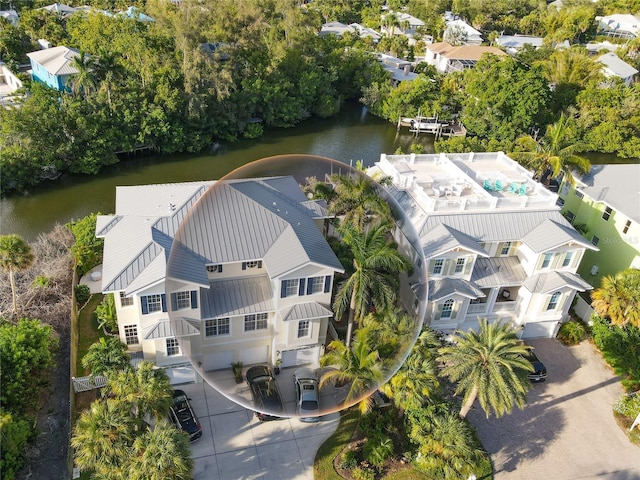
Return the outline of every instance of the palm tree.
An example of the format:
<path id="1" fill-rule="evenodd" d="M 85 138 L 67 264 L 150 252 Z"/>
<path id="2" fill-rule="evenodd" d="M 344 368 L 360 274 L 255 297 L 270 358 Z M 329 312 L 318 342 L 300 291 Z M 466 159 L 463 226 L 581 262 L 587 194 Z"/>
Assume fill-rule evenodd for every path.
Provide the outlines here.
<path id="1" fill-rule="evenodd" d="M 479 333 L 471 329 L 465 333 L 456 333 L 456 345 L 444 347 L 439 350 L 440 355 L 438 360 L 445 363 L 441 374 L 458 383 L 455 394 L 463 394 L 463 403 L 459 413 L 461 418 L 465 418 L 477 397 L 488 418 L 491 408 L 498 417 L 510 412 L 515 404 L 522 409 L 530 383 L 526 375 L 534 369 L 523 356 L 530 349 L 517 338 L 511 325 L 499 321 L 491 324 L 485 319 L 479 319 Z"/>
<path id="2" fill-rule="evenodd" d="M 576 145 L 568 142 L 571 134 L 569 124 L 570 118 L 563 113 L 557 122 L 547 127 L 546 133 L 539 141 L 530 136 L 524 136 L 515 141 L 520 151 L 509 153 L 511 157 L 520 163 L 526 168 L 534 170 L 537 178 L 539 179 L 548 174 L 548 179 L 555 178 L 562 174 L 569 182 L 574 183 L 572 170 L 576 170 L 581 173 L 588 173 L 591 166 L 589 160 L 581 156 L 575 154 Z"/>
<path id="3" fill-rule="evenodd" d="M 438 391 L 440 387 L 436 371 L 435 354 L 435 347 L 440 344 L 432 330 L 428 329 L 421 333 L 411 352 L 395 375 L 384 385 L 380 387 L 381 391 L 391 398 L 402 416 L 404 411 L 419 409 Z"/>
<path id="4" fill-rule="evenodd" d="M 542 69 L 546 79 L 551 83 L 557 85 L 573 85 L 582 88 L 592 81 L 599 81 L 602 77 L 602 65 L 594 60 L 587 54 L 586 50 L 573 48 L 555 50 L 548 59 L 541 62 Z"/>
<path id="5" fill-rule="evenodd" d="M 105 91 L 107 96 L 107 102 L 110 107 L 112 106 L 111 94 L 115 83 L 120 76 L 121 70 L 122 70 L 117 60 L 117 56 L 115 53 L 102 49 L 99 53 L 94 65 L 96 76 L 100 83 L 100 89 Z"/>
<path id="6" fill-rule="evenodd" d="M 89 409 L 82 412 L 76 424 L 70 445 L 74 448 L 74 455 L 76 463 L 81 470 L 93 470 L 106 478 L 125 478 L 127 470 L 126 461 L 130 453 L 129 447 L 134 435 L 135 422 L 130 413 L 130 406 L 112 398 L 105 401 L 94 401 Z"/>
<path id="7" fill-rule="evenodd" d="M 137 370 L 129 369 L 112 373 L 110 377 L 104 393 L 112 396 L 129 404 L 135 417 L 138 421 L 139 430 L 144 427 L 144 419 L 147 415 L 156 420 L 165 417 L 168 413 L 172 400 L 173 391 L 167 375 L 160 369 L 156 369 L 152 363 L 144 361 L 139 364 Z"/>
<path id="8" fill-rule="evenodd" d="M 380 311 L 384 311 L 394 304 L 399 282 L 398 273 L 409 271 L 411 264 L 404 256 L 399 253 L 395 244 L 388 240 L 389 225 L 385 223 L 378 223 L 370 226 L 365 234 L 358 230 L 354 225 L 344 222 L 339 230 L 344 242 L 350 249 L 353 255 L 353 274 L 339 285 L 333 306 L 337 319 L 341 318 L 347 308 L 349 312 L 346 345 L 349 346 L 354 322 L 364 317 L 372 304 Z"/>
<path id="9" fill-rule="evenodd" d="M 191 455 L 188 436 L 165 421 L 156 424 L 154 429 L 146 431 L 134 440 L 129 462 L 129 469 L 127 478 L 131 480 L 187 480 L 192 478 L 193 462 Z"/>
<path id="10" fill-rule="evenodd" d="M 369 340 L 374 348 L 378 350 L 382 358 L 391 358 L 400 353 L 406 356 L 409 343 L 416 332 L 416 326 L 417 319 L 407 314 L 403 314 L 400 310 L 390 308 L 384 311 L 370 313 L 361 319 L 361 325 L 369 330 Z"/>
<path id="11" fill-rule="evenodd" d="M 612 324 L 623 327 L 630 324 L 640 328 L 640 270 L 636 269 L 628 269 L 611 276 L 605 276 L 602 280 L 601 287 L 592 292 L 592 306 L 595 310 L 596 314 L 604 318 L 609 318 Z"/>
<path id="12" fill-rule="evenodd" d="M 357 331 L 352 345 L 348 346 L 339 340 L 335 340 L 330 343 L 326 352 L 320 359 L 321 366 L 331 366 L 336 368 L 323 374 L 318 385 L 321 387 L 331 381 L 343 384 L 352 383 L 344 401 L 348 403 L 355 400 L 376 388 L 383 379 L 384 375 L 382 365 L 377 350 L 372 350 L 368 337 L 368 330 L 363 328 Z M 370 407 L 369 398 L 360 401 L 360 410 L 366 412 Z"/>
<path id="13" fill-rule="evenodd" d="M 83 97 L 85 100 L 90 93 L 96 90 L 96 82 L 94 72 L 95 61 L 89 55 L 81 51 L 78 56 L 74 57 L 70 64 L 71 67 L 75 68 L 77 72 L 69 78 L 69 81 L 72 93 L 77 96 L 82 93 Z"/>
<path id="14" fill-rule="evenodd" d="M 124 369 L 130 366 L 129 357 L 126 352 L 127 348 L 125 344 L 122 343 L 118 337 L 110 337 L 106 338 L 102 337 L 98 341 L 92 344 L 82 359 L 82 367 L 89 370 L 92 377 L 102 375 L 109 376 L 113 372 Z"/>
<path id="15" fill-rule="evenodd" d="M 15 234 L 0 235 L 0 264 L 4 270 L 8 272 L 12 292 L 13 312 L 15 317 L 18 317 L 17 295 L 15 283 L 15 272 L 28 269 L 32 264 L 34 260 L 34 256 L 28 243 L 21 237 Z"/>

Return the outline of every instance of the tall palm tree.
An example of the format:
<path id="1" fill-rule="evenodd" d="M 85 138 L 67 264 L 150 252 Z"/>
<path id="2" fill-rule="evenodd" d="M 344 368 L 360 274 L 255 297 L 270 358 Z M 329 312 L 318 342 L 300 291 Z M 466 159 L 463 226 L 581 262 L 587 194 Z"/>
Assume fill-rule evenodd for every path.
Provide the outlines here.
<path id="1" fill-rule="evenodd" d="M 399 253 L 395 244 L 388 239 L 389 225 L 385 223 L 377 223 L 370 226 L 366 232 L 361 232 L 352 224 L 344 222 L 339 230 L 345 245 L 349 247 L 353 255 L 353 274 L 339 285 L 333 306 L 337 319 L 341 318 L 345 311 L 349 310 L 346 344 L 349 347 L 354 321 L 362 319 L 367 313 L 372 304 L 380 311 L 386 310 L 394 304 L 399 283 L 398 276 L 400 272 L 406 272 L 410 270 L 411 264 L 403 255 Z"/>
<path id="2" fill-rule="evenodd" d="M 558 122 L 548 126 L 545 135 L 538 140 L 530 136 L 523 136 L 516 141 L 519 151 L 509 153 L 511 157 L 520 163 L 526 168 L 533 169 L 537 178 L 540 179 L 547 174 L 549 179 L 558 177 L 561 173 L 573 185 L 574 179 L 571 171 L 576 170 L 581 173 L 588 173 L 591 166 L 589 160 L 575 153 L 576 145 L 569 142 L 571 133 L 569 123 L 570 117 L 562 113 Z"/>
<path id="3" fill-rule="evenodd" d="M 389 308 L 383 311 L 370 313 L 361 319 L 361 326 L 369 330 L 369 340 L 374 348 L 378 350 L 382 358 L 390 358 L 394 357 L 398 354 L 406 355 L 408 347 L 412 338 L 416 332 L 416 326 L 417 319 L 411 315 L 403 314 L 400 310 Z"/>
<path id="4" fill-rule="evenodd" d="M 126 352 L 127 348 L 125 344 L 122 343 L 118 337 L 109 337 L 107 338 L 101 337 L 98 341 L 92 344 L 82 359 L 82 367 L 89 370 L 92 377 L 102 375 L 109 376 L 114 372 L 130 367 L 129 357 Z"/>
<path id="5" fill-rule="evenodd" d="M 107 96 L 107 102 L 110 107 L 112 106 L 112 93 L 114 85 L 120 77 L 122 70 L 115 53 L 102 49 L 98 54 L 97 58 L 93 66 L 94 67 L 96 76 L 100 84 L 100 89 L 105 91 Z"/>
<path id="6" fill-rule="evenodd" d="M 81 94 L 86 101 L 88 95 L 95 91 L 97 87 L 94 70 L 95 62 L 93 58 L 87 54 L 81 51 L 78 56 L 75 56 L 69 65 L 76 69 L 77 73 L 73 74 L 69 79 L 69 83 L 71 88 L 72 93 L 77 96 Z"/>
<path id="7" fill-rule="evenodd" d="M 465 333 L 457 333 L 455 341 L 458 345 L 444 347 L 439 350 L 438 360 L 446 364 L 440 372 L 454 382 L 458 382 L 455 394 L 463 394 L 463 403 L 459 413 L 461 418 L 465 418 L 477 397 L 488 418 L 492 408 L 497 417 L 510 412 L 514 405 L 524 407 L 526 394 L 531 385 L 526 375 L 534 369 L 523 356 L 530 349 L 519 340 L 510 324 L 500 322 L 490 323 L 485 319 L 479 319 L 479 333 L 471 329 Z"/>
<path id="8" fill-rule="evenodd" d="M 74 455 L 76 463 L 81 470 L 91 470 L 108 478 L 125 478 L 127 470 L 126 461 L 130 452 L 130 445 L 134 436 L 135 422 L 130 413 L 130 406 L 113 398 L 105 401 L 94 401 L 89 409 L 82 412 L 76 424 L 70 445 L 74 448 Z"/>
<path id="9" fill-rule="evenodd" d="M 193 462 L 190 449 L 188 436 L 165 421 L 156 424 L 154 429 L 146 431 L 134 440 L 129 462 L 128 480 L 188 480 L 192 478 Z"/>
<path id="10" fill-rule="evenodd" d="M 597 314 L 604 318 L 609 318 L 612 324 L 624 327 L 628 324 L 640 327 L 640 270 L 636 269 L 628 269 L 611 276 L 606 276 L 602 279 L 601 287 L 592 292 L 592 306 Z"/>
<path id="11" fill-rule="evenodd" d="M 13 311 L 15 317 L 18 318 L 18 312 L 17 295 L 15 283 L 15 272 L 25 270 L 33 264 L 34 256 L 28 243 L 21 237 L 15 234 L 0 235 L 0 265 L 4 270 L 8 272 L 12 293 Z"/>
<path id="12" fill-rule="evenodd" d="M 383 381 L 384 374 L 381 361 L 377 350 L 372 350 L 368 337 L 368 330 L 364 328 L 357 331 L 352 345 L 348 346 L 339 340 L 335 340 L 330 343 L 326 352 L 320 359 L 321 366 L 331 366 L 336 368 L 323 374 L 318 385 L 323 386 L 329 382 L 350 383 L 350 387 L 345 400 L 346 404 L 355 400 L 376 388 Z M 370 407 L 369 398 L 360 401 L 360 410 L 366 412 Z"/>
<path id="13" fill-rule="evenodd" d="M 147 415 L 156 420 L 167 416 L 172 400 L 172 388 L 168 378 L 163 370 L 155 369 L 152 363 L 144 361 L 139 364 L 137 370 L 129 369 L 112 373 L 110 377 L 104 393 L 112 396 L 129 404 L 138 423 L 139 430 L 144 427 L 144 420 Z"/>
<path id="14" fill-rule="evenodd" d="M 555 50 L 546 60 L 540 62 L 546 79 L 551 83 L 557 85 L 573 85 L 583 88 L 591 81 L 599 81 L 602 77 L 602 65 L 594 60 L 587 54 L 586 50 L 574 48 L 564 48 Z"/>

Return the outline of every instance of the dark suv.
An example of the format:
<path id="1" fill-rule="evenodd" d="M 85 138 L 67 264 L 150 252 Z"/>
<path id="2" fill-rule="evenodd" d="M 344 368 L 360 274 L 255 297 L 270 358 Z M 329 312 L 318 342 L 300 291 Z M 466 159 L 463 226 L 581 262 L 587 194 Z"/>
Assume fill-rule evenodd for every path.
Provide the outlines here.
<path id="1" fill-rule="evenodd" d="M 274 378 L 269 367 L 264 365 L 258 365 L 249 368 L 246 373 L 247 381 L 252 393 L 253 399 L 257 409 L 262 410 L 255 413 L 257 418 L 261 421 L 274 420 L 282 418 L 274 414 L 283 411 L 283 406 L 277 386 Z"/>
<path id="2" fill-rule="evenodd" d="M 173 394 L 173 402 L 170 408 L 169 415 L 171 421 L 175 426 L 189 435 L 191 441 L 194 441 L 202 436 L 202 429 L 196 416 L 192 409 L 187 396 L 185 392 L 181 390 L 175 390 Z"/>
<path id="3" fill-rule="evenodd" d="M 528 354 L 524 355 L 524 356 L 530 363 L 533 367 L 534 371 L 528 374 L 529 380 L 533 382 L 540 382 L 544 381 L 547 377 L 547 371 L 544 365 L 537 357 L 533 352 L 533 350 L 529 350 Z"/>

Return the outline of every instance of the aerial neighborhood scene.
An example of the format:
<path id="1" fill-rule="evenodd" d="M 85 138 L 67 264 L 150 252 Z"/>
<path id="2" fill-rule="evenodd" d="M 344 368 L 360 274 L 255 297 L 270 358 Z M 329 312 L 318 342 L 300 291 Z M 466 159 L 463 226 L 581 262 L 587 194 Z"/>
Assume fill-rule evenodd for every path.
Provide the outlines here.
<path id="1" fill-rule="evenodd" d="M 149 0 L 127 1 L 89 0 L 49 4 L 40 0 L 0 1 L 0 479 L 205 480 L 267 479 L 284 480 L 530 480 L 640 480 L 640 0 Z"/>

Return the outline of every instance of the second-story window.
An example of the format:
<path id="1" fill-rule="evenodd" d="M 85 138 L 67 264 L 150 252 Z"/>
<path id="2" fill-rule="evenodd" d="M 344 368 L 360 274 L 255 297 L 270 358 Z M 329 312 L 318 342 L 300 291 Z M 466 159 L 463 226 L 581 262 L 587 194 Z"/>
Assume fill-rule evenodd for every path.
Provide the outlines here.
<path id="1" fill-rule="evenodd" d="M 630 228 L 631 224 L 631 221 L 629 220 L 627 220 L 623 229 L 623 234 L 626 234 Z"/>
<path id="2" fill-rule="evenodd" d="M 602 219 L 606 221 L 608 221 L 611 216 L 612 212 L 612 210 L 610 207 L 606 207 L 602 215 Z"/>
<path id="3" fill-rule="evenodd" d="M 299 291 L 299 279 L 290 279 L 286 280 L 283 280 L 281 286 L 281 298 L 284 298 L 298 295 Z"/>
<path id="4" fill-rule="evenodd" d="M 542 263 L 541 268 L 549 268 L 551 261 L 553 257 L 553 253 L 546 253 L 544 256 L 543 262 Z"/>
<path id="5" fill-rule="evenodd" d="M 573 257 L 574 252 L 566 252 L 564 257 L 562 265 L 563 267 L 567 267 L 571 266 L 571 264 Z"/>
<path id="6" fill-rule="evenodd" d="M 598 237 L 595 235 L 593 235 L 592 240 L 591 240 L 593 245 L 596 246 L 598 245 L 599 241 L 599 237 Z"/>
<path id="7" fill-rule="evenodd" d="M 504 242 L 502 245 L 502 246 L 500 254 L 502 256 L 508 256 L 510 252 L 512 244 L 512 242 Z"/>
<path id="8" fill-rule="evenodd" d="M 229 335 L 230 333 L 230 322 L 228 317 L 224 317 L 226 318 L 208 319 L 205 322 L 205 336 L 207 337 Z"/>
<path id="9" fill-rule="evenodd" d="M 456 261 L 455 272 L 456 274 L 461 273 L 463 273 L 465 265 L 465 258 L 458 258 Z"/>
<path id="10" fill-rule="evenodd" d="M 451 318 L 453 312 L 454 300 L 450 299 L 446 301 L 443 305 L 440 317 L 442 319 L 447 319 Z"/>
<path id="11" fill-rule="evenodd" d="M 142 314 L 148 314 L 156 312 L 167 312 L 165 294 L 153 294 L 149 295 L 140 297 L 141 303 Z"/>
<path id="12" fill-rule="evenodd" d="M 244 332 L 262 330 L 267 330 L 267 325 L 268 313 L 260 313 L 258 314 L 253 314 L 245 315 L 244 320 Z"/>
<path id="13" fill-rule="evenodd" d="M 120 294 L 120 302 L 122 307 L 132 306 L 134 302 L 134 300 L 132 296 L 127 296 L 126 297 L 125 292 L 121 291 Z"/>
<path id="14" fill-rule="evenodd" d="M 321 293 L 324 291 L 325 283 L 325 279 L 324 275 L 319 277 L 312 277 L 308 278 L 307 282 L 307 295 Z"/>
<path id="15" fill-rule="evenodd" d="M 436 259 L 434 262 L 433 266 L 432 273 L 437 275 L 442 274 L 443 269 L 444 261 L 443 259 Z"/>

